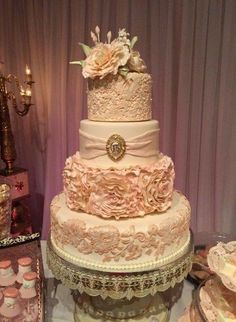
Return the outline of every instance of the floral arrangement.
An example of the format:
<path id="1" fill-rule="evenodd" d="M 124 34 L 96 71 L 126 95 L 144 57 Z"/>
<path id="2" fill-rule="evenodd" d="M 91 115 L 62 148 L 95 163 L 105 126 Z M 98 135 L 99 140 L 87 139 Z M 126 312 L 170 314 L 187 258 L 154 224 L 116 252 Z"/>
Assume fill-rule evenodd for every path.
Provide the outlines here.
<path id="1" fill-rule="evenodd" d="M 138 51 L 133 50 L 133 48 L 138 39 L 137 36 L 133 37 L 130 41 L 129 37 L 129 33 L 124 29 L 119 30 L 117 38 L 111 41 L 112 35 L 110 30 L 107 34 L 107 42 L 104 43 L 100 41 L 100 30 L 98 26 L 95 29 L 95 33 L 91 31 L 91 37 L 95 45 L 91 48 L 83 43 L 80 43 L 84 52 L 86 56 L 86 60 L 74 61 L 70 64 L 78 64 L 82 66 L 82 73 L 85 78 L 89 78 L 93 79 L 97 77 L 100 79 L 102 79 L 109 74 L 115 75 L 119 74 L 123 76 L 126 76 L 128 72 L 137 72 L 142 73 L 146 70 L 146 66 L 140 55 Z"/>

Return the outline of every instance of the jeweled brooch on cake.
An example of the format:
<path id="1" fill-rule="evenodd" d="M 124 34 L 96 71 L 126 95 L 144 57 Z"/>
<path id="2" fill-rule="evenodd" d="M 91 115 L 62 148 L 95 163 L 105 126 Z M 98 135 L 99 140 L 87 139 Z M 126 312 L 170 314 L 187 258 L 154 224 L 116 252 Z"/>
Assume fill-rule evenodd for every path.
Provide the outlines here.
<path id="1" fill-rule="evenodd" d="M 106 145 L 106 148 L 108 156 L 114 161 L 116 161 L 120 160 L 124 157 L 126 149 L 126 143 L 124 139 L 119 135 L 118 134 L 114 134 L 108 138 Z"/>

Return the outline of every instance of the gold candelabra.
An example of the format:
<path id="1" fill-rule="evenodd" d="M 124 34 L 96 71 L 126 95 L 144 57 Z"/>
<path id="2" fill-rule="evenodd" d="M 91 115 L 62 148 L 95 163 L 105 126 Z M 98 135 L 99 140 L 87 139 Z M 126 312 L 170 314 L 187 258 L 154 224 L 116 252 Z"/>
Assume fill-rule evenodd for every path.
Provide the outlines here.
<path id="1" fill-rule="evenodd" d="M 18 78 L 12 74 L 4 75 L 1 68 L 3 63 L 0 62 L 0 138 L 1 154 L 1 158 L 6 165 L 5 169 L 3 171 L 6 176 L 14 172 L 14 162 L 16 158 L 16 152 L 14 138 L 11 128 L 10 116 L 8 106 L 8 101 L 11 101 L 13 107 L 18 115 L 23 117 L 28 113 L 31 105 L 31 91 L 33 83 L 31 71 L 27 65 L 25 71 L 25 78 L 24 85 L 20 85 Z M 15 85 L 20 97 L 20 105 L 17 104 L 17 99 L 16 95 L 13 90 L 8 89 L 13 86 Z M 17 107 L 21 105 L 21 108 Z"/>

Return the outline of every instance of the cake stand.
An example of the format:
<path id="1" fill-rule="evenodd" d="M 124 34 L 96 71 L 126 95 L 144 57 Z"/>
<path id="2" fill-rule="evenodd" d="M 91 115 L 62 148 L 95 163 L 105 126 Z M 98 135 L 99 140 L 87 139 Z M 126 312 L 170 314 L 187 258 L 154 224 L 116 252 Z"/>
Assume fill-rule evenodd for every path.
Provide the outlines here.
<path id="1" fill-rule="evenodd" d="M 168 317 L 162 300 L 160 294 L 170 288 L 183 281 L 191 269 L 192 264 L 193 246 L 193 235 L 191 234 L 189 245 L 184 254 L 174 261 L 151 271 L 140 272 L 136 273 L 110 273 L 91 270 L 80 267 L 66 261 L 57 254 L 52 245 L 50 235 L 47 244 L 47 259 L 48 265 L 56 279 L 60 280 L 64 285 L 82 295 L 81 297 L 76 297 L 76 310 L 84 310 L 90 317 L 82 320 L 87 322 L 100 321 L 125 321 L 129 322 L 138 321 L 168 321 Z M 148 311 L 153 318 L 145 319 L 142 314 L 148 315 Z M 115 308 L 120 308 L 117 313 Z M 77 316 L 76 322 L 80 321 Z"/>

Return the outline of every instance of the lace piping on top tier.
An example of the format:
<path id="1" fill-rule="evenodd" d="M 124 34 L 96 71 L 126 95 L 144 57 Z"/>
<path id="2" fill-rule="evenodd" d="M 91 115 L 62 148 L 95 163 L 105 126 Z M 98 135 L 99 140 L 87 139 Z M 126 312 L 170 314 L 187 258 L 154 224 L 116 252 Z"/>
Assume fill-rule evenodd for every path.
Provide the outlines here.
<path id="1" fill-rule="evenodd" d="M 137 166 L 121 169 L 111 168 L 107 169 L 93 168 L 86 166 L 81 159 L 78 151 L 75 155 L 67 159 L 64 171 L 64 188 L 68 207 L 73 210 L 82 210 L 105 218 L 114 217 L 118 219 L 122 217 L 134 217 L 143 216 L 154 211 L 163 212 L 169 208 L 172 200 L 174 176 L 175 176 L 173 162 L 168 156 L 161 155 L 157 162 L 146 166 Z"/>

